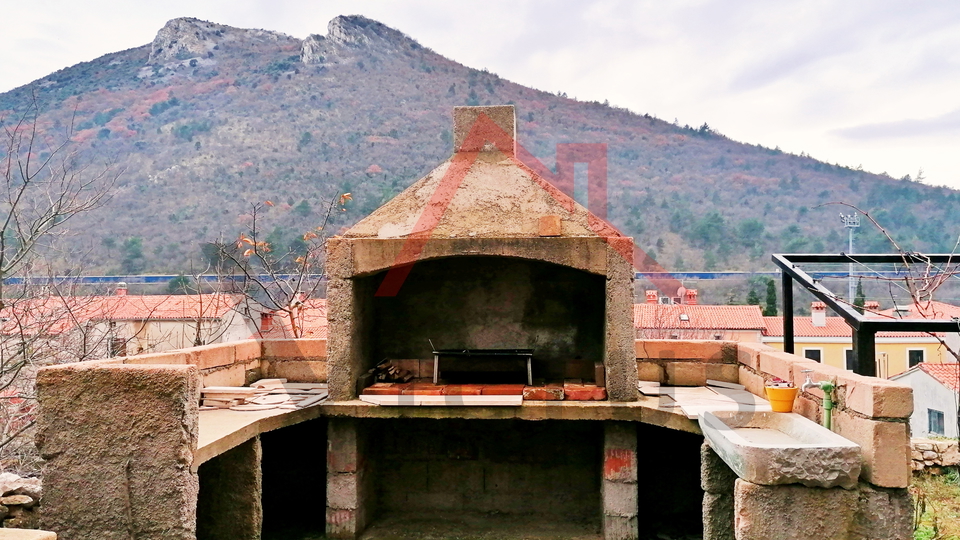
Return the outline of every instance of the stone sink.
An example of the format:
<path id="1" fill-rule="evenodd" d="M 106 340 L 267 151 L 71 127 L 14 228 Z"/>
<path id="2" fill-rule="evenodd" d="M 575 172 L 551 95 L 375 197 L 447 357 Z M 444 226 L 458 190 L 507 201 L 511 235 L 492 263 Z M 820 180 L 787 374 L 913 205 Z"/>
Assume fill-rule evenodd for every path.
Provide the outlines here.
<path id="1" fill-rule="evenodd" d="M 760 485 L 801 484 L 812 487 L 841 487 L 849 489 L 856 487 L 861 468 L 861 447 L 796 413 L 716 411 L 701 413 L 698 418 L 701 429 L 709 444 L 723 460 L 741 479 Z"/>

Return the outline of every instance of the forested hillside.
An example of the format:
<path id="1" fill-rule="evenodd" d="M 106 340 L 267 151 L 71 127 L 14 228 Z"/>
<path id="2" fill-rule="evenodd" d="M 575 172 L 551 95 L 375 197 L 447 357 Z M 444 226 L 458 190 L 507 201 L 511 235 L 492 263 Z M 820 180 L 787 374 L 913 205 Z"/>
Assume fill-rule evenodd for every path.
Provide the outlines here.
<path id="1" fill-rule="evenodd" d="M 36 103 L 40 111 L 39 126 L 50 140 L 69 132 L 81 150 L 98 163 L 114 161 L 125 170 L 105 207 L 70 222 L 74 237 L 70 263 L 89 272 L 178 272 L 201 260 L 201 245 L 221 237 L 233 238 L 249 224 L 251 202 L 272 200 L 263 218 L 273 244 L 296 247 L 299 234 L 319 224 L 327 201 L 337 192 L 352 192 L 353 201 L 334 217 L 333 230 L 350 225 L 402 190 L 448 156 L 452 148 L 451 113 L 455 105 L 516 104 L 520 143 L 551 167 L 557 143 L 606 143 L 609 149 L 609 219 L 670 270 L 769 268 L 769 252 L 845 251 L 846 234 L 837 217 L 839 206 L 817 207 L 828 201 L 846 201 L 869 210 L 911 248 L 929 251 L 951 250 L 960 229 L 960 192 L 892 178 L 730 140 L 707 126 L 679 126 L 645 115 L 597 103 L 586 103 L 525 87 L 447 59 L 397 31 L 362 17 L 339 17 L 331 21 L 326 35 L 299 39 L 270 31 L 238 29 L 192 19 L 175 19 L 162 28 L 153 43 L 69 67 L 0 96 L 0 114 L 6 127 Z M 857 251 L 888 251 L 881 236 L 864 226 Z"/>

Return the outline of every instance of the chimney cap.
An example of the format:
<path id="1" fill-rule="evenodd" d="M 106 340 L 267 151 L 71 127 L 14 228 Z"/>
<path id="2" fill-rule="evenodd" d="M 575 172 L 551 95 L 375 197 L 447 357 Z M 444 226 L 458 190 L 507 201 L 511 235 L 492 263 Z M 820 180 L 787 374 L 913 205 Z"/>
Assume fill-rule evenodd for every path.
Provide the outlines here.
<path id="1" fill-rule="evenodd" d="M 497 106 L 462 106 L 454 107 L 453 119 L 454 123 L 454 152 L 482 152 L 491 150 L 489 143 L 499 142 L 495 150 L 511 155 L 516 155 L 516 124 L 515 107 L 511 105 L 499 105 Z M 475 127 L 479 129 L 474 138 L 468 141 L 468 136 Z M 482 114 L 487 122 L 477 123 Z M 476 135 L 482 136 L 477 139 Z"/>

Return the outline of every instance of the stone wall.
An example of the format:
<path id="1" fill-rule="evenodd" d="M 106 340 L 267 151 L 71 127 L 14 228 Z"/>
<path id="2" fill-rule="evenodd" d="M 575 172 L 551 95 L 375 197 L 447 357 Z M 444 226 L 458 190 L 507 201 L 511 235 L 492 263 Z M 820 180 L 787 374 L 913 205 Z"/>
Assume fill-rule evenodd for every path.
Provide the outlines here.
<path id="1" fill-rule="evenodd" d="M 593 422 L 561 421 L 408 420 L 368 421 L 372 455 L 367 459 L 377 463 L 376 480 L 376 497 L 380 512 L 446 512 L 453 516 L 463 512 L 523 515 L 530 519 L 595 522 L 600 512 L 600 424 Z M 634 458 L 632 487 L 635 507 L 636 489 L 636 466 Z M 634 426 L 630 423 L 624 423 L 627 429 Z"/>
<path id="2" fill-rule="evenodd" d="M 927 472 L 933 474 L 941 474 L 944 468 L 960 466 L 960 451 L 957 440 L 947 440 L 923 438 L 913 438 L 911 442 L 911 465 L 914 472 Z"/>

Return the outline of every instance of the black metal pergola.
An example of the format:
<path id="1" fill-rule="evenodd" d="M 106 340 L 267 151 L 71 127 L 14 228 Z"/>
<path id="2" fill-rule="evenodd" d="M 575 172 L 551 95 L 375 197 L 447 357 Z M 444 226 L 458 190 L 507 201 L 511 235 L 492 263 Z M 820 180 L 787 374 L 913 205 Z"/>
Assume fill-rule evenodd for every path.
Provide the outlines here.
<path id="1" fill-rule="evenodd" d="M 866 317 L 855 310 L 851 298 L 848 302 L 839 300 L 836 295 L 797 265 L 807 263 L 908 264 L 924 265 L 931 264 L 960 264 L 960 255 L 954 254 L 855 254 L 774 254 L 771 259 L 781 269 L 783 313 L 784 352 L 794 353 L 793 284 L 795 280 L 817 298 L 839 314 L 851 328 L 854 360 L 854 373 L 867 376 L 876 376 L 876 360 L 875 337 L 877 332 L 960 332 L 960 321 L 953 319 L 879 319 Z"/>

